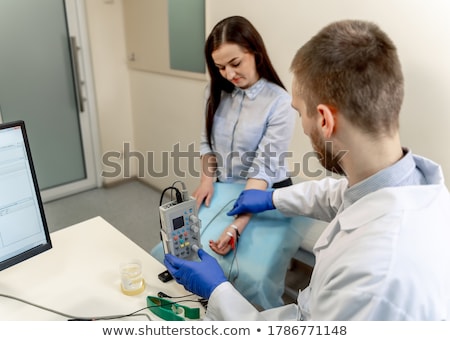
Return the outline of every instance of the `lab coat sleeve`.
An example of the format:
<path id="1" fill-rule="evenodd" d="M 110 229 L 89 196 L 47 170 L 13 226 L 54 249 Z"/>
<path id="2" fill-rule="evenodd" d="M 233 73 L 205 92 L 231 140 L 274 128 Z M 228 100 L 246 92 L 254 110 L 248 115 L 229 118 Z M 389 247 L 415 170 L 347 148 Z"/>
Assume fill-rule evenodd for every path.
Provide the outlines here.
<path id="1" fill-rule="evenodd" d="M 273 196 L 273 202 L 275 207 L 282 213 L 287 216 L 294 216 L 301 215 L 324 221 L 329 222 L 334 218 L 343 200 L 343 193 L 347 187 L 348 183 L 346 178 L 337 179 L 331 178 L 325 178 L 321 180 L 307 181 L 299 183 L 295 185 L 275 190 Z"/>
<path id="2" fill-rule="evenodd" d="M 334 321 L 396 321 L 408 319 L 408 312 L 401 309 L 395 305 L 386 298 L 381 295 L 375 295 L 357 290 L 349 285 L 347 285 L 348 289 L 344 289 L 337 291 L 324 289 L 315 302 L 322 302 L 311 307 L 311 320 Z"/>
<path id="3" fill-rule="evenodd" d="M 260 312 L 251 304 L 232 286 L 230 282 L 224 282 L 214 290 L 210 297 L 206 314 L 204 320 L 227 321 L 245 321 L 268 320 L 293 320 L 297 318 L 298 314 L 298 310 L 297 305 L 291 304 L 277 308 L 267 310 Z"/>

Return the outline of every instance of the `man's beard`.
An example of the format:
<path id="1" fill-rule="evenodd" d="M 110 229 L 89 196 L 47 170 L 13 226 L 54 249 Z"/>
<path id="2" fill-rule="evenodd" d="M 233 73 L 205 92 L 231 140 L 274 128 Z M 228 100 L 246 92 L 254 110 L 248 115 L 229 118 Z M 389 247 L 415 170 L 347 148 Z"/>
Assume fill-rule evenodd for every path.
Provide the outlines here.
<path id="1" fill-rule="evenodd" d="M 313 148 L 321 164 L 326 170 L 330 171 L 339 175 L 345 175 L 345 171 L 343 169 L 340 164 L 341 159 L 346 153 L 346 151 L 338 151 L 337 153 L 333 153 L 333 145 L 331 141 L 325 141 L 321 136 L 318 129 L 314 129 L 312 132 L 310 137 Z"/>

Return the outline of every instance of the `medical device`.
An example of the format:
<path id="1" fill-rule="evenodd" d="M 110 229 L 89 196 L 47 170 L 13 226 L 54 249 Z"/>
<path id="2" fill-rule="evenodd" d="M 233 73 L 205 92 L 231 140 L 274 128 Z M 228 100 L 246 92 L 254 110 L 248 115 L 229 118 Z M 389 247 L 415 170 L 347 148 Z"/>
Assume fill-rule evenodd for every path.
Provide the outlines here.
<path id="1" fill-rule="evenodd" d="M 180 258 L 193 260 L 198 258 L 197 253 L 198 249 L 202 247 L 200 237 L 201 222 L 198 216 L 196 201 L 194 198 L 188 196 L 183 183 L 183 194 L 175 187 L 170 187 L 165 190 L 171 189 L 176 191 L 176 199 L 164 204 L 160 204 L 161 238 L 165 254 L 169 253 Z"/>

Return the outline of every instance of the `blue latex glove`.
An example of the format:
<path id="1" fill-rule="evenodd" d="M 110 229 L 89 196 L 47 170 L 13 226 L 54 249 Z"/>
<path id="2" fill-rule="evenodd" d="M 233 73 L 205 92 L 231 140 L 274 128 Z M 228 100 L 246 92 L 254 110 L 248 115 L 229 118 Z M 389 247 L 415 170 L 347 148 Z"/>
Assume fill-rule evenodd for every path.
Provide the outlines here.
<path id="1" fill-rule="evenodd" d="M 206 299 L 208 299 L 215 288 L 222 283 L 227 281 L 223 271 L 216 259 L 211 256 L 202 249 L 198 249 L 198 255 L 201 260 L 200 262 L 194 261 L 190 261 L 179 258 L 170 254 L 166 254 L 164 260 L 165 265 L 177 282 L 183 285 L 185 289 L 193 293 Z"/>
<path id="2" fill-rule="evenodd" d="M 255 189 L 243 190 L 235 202 L 232 210 L 227 213 L 228 216 L 238 215 L 244 213 L 257 213 L 269 210 L 275 209 L 272 199 L 273 191 L 257 190 Z"/>

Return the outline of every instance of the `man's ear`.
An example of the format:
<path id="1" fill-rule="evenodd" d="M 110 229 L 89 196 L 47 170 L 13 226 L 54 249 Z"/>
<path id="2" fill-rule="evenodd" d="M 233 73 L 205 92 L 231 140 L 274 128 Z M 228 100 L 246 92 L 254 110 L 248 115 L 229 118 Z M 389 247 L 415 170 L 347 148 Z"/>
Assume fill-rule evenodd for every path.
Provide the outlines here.
<path id="1" fill-rule="evenodd" d="M 321 131 L 322 131 L 324 138 L 330 138 L 334 132 L 337 124 L 337 120 L 336 111 L 335 109 L 327 105 L 323 104 L 319 104 L 317 107 L 317 111 L 319 115 L 320 123 L 319 121 Z"/>

